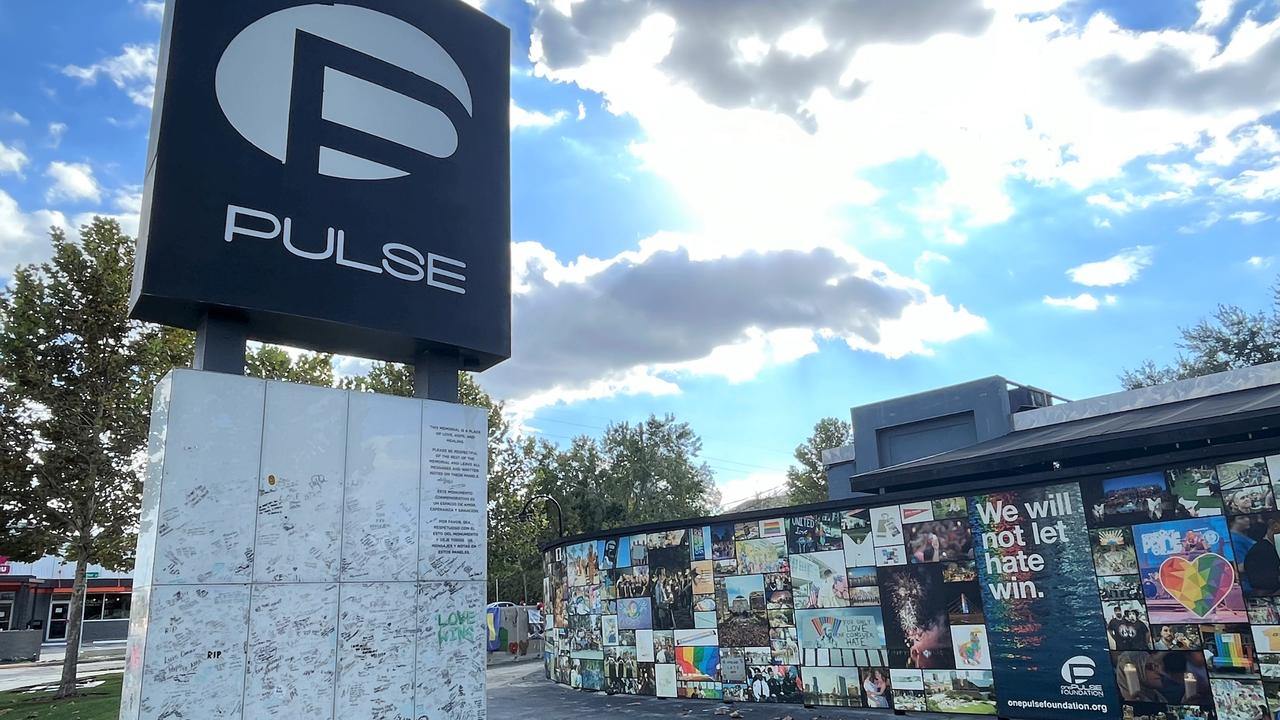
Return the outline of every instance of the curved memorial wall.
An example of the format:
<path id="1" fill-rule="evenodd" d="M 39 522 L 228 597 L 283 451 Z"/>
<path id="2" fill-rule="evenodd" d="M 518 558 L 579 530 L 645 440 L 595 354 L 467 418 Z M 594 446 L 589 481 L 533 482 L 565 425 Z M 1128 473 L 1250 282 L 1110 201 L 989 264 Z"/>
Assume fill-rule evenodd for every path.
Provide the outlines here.
<path id="1" fill-rule="evenodd" d="M 1280 523 L 1280 454 L 1209 463 L 886 505 L 876 499 L 702 519 L 580 538 L 546 548 L 546 675 L 557 682 L 588 690 L 658 696 L 995 715 L 1017 718 L 1151 718 L 1250 720 L 1275 717 L 1280 701 L 1280 561 L 1275 550 Z"/>

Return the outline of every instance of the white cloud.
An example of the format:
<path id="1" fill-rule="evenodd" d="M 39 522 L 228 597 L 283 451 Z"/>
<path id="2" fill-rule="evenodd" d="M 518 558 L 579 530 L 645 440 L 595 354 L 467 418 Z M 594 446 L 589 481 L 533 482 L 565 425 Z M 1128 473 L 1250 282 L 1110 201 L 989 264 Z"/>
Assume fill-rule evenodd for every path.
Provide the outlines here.
<path id="1" fill-rule="evenodd" d="M 141 187 L 127 187 L 115 191 L 113 195 L 112 204 L 116 212 L 108 212 L 101 210 L 80 213 L 72 218 L 72 226 L 77 229 L 82 226 L 91 223 L 94 217 L 100 217 L 116 220 L 125 234 L 136 237 L 138 233 L 142 200 Z"/>
<path id="2" fill-rule="evenodd" d="M 23 169 L 29 162 L 27 155 L 17 148 L 9 146 L 0 141 L 0 175 L 11 174 L 19 177 L 23 177 Z"/>
<path id="3" fill-rule="evenodd" d="M 1245 262 L 1251 267 L 1257 269 L 1265 269 L 1270 267 L 1276 258 L 1269 256 L 1252 256 Z"/>
<path id="4" fill-rule="evenodd" d="M 605 111 L 634 120 L 639 129 L 628 149 L 640 167 L 668 184 L 697 231 L 674 242 L 695 261 L 786 251 L 850 253 L 870 263 L 856 251 L 883 210 L 907 211 L 920 227 L 909 227 L 902 242 L 921 242 L 906 257 L 919 257 L 927 243 L 959 244 L 1018 212 L 1011 189 L 1028 184 L 1071 192 L 1095 207 L 1099 227 L 1110 226 L 1109 213 L 1135 212 L 1163 203 L 1189 203 L 1219 195 L 1238 172 L 1263 170 L 1272 131 L 1261 121 L 1280 109 L 1280 95 L 1264 71 L 1271 48 L 1265 38 L 1280 25 L 1240 26 L 1225 43 L 1203 29 L 1131 30 L 1100 11 L 1077 23 L 1073 4 L 1055 0 L 921 0 L 906 14 L 899 3 L 851 3 L 846 0 L 737 0 L 727 3 L 691 3 L 686 0 L 529 0 L 535 14 L 530 52 L 535 75 L 599 94 Z M 877 352 L 926 351 L 943 338 L 959 302 L 916 301 L 896 318 L 878 321 Z M 1151 259 L 1146 248 L 1130 270 L 1103 262 L 1079 267 L 1081 283 L 1109 287 L 1130 282 Z M 545 276 L 608 274 L 611 260 L 587 258 L 548 265 Z M 610 376 L 644 380 L 667 392 L 678 390 L 679 374 L 654 374 L 654 361 Z M 902 161 L 927 166 L 927 179 L 902 181 L 903 174 L 877 172 Z M 817 28 L 808 45 L 778 48 L 782 35 L 803 27 Z M 1070 305 L 1118 303 L 1118 297 L 1085 293 L 1086 298 L 1053 298 Z M 1148 73 L 1146 62 L 1170 57 L 1178 74 Z M 1136 77 L 1161 91 L 1124 93 Z M 1243 176 L 1250 193 L 1266 180 Z M 981 331 L 980 318 L 960 334 Z M 748 343 L 741 331 L 729 345 Z"/>
<path id="5" fill-rule="evenodd" d="M 1216 211 L 1209 211 L 1205 217 L 1198 221 L 1179 227 L 1177 231 L 1181 234 L 1194 234 L 1205 230 L 1217 224 L 1222 218 L 1221 214 Z"/>
<path id="6" fill-rule="evenodd" d="M 721 494 L 721 506 L 729 506 L 775 492 L 786 485 L 786 476 L 784 472 L 761 470 L 726 479 L 717 478 L 716 484 Z"/>
<path id="7" fill-rule="evenodd" d="M 587 115 L 586 108 L 583 102 L 578 101 L 577 106 L 577 120 L 581 121 L 585 119 Z"/>
<path id="8" fill-rule="evenodd" d="M 1153 246 L 1138 246 L 1123 251 L 1105 260 L 1088 263 L 1069 269 L 1067 273 L 1073 282 L 1090 287 L 1107 287 L 1124 285 L 1134 280 L 1144 268 L 1150 266 L 1153 260 L 1154 250 Z"/>
<path id="9" fill-rule="evenodd" d="M 1280 156 L 1275 165 L 1264 169 L 1252 169 L 1243 171 L 1237 176 L 1218 187 L 1218 193 L 1249 201 L 1268 201 L 1280 199 Z"/>
<path id="10" fill-rule="evenodd" d="M 0 113 L 0 120 L 14 124 L 24 126 L 30 125 L 30 121 L 23 115 L 16 111 L 5 111 Z"/>
<path id="11" fill-rule="evenodd" d="M 1228 166 L 1240 160 L 1253 160 L 1280 152 L 1280 135 L 1268 125 L 1261 123 L 1255 123 L 1241 127 L 1223 135 L 1212 137 L 1207 147 L 1196 154 L 1195 158 L 1198 162 L 1220 166 Z"/>
<path id="12" fill-rule="evenodd" d="M 826 50 L 829 45 L 821 26 L 812 24 L 806 24 L 782 34 L 775 43 L 776 49 L 800 58 L 809 58 Z"/>
<path id="13" fill-rule="evenodd" d="M 126 93 L 135 104 L 149 108 L 153 100 L 157 67 L 157 50 L 155 45 L 125 45 L 119 55 L 105 58 L 97 63 L 87 66 L 68 65 L 61 69 L 64 75 L 80 80 L 84 84 L 91 85 L 96 83 L 100 77 L 106 77 L 118 88 Z"/>
<path id="14" fill-rule="evenodd" d="M 762 62 L 771 50 L 772 46 L 757 36 L 753 35 L 740 38 L 735 43 L 738 52 L 742 60 L 749 64 L 758 64 Z"/>
<path id="15" fill-rule="evenodd" d="M 1266 213 L 1259 211 L 1240 211 L 1231 214 L 1228 218 L 1246 225 L 1250 225 L 1257 224 L 1269 219 L 1271 216 Z"/>
<path id="16" fill-rule="evenodd" d="M 0 189 L 0 278 L 11 276 L 15 265 L 43 261 L 49 256 L 48 231 L 52 225 L 65 230 L 69 230 L 65 216 L 60 212 L 48 210 L 39 210 L 29 213 L 23 212 L 14 198 Z"/>
<path id="17" fill-rule="evenodd" d="M 537 74 L 603 94 L 608 110 L 637 118 L 643 133 L 631 149 L 647 168 L 671 182 L 704 222 L 714 220 L 772 237 L 812 236 L 776 216 L 828 218 L 835 208 L 875 203 L 880 189 L 863 179 L 863 171 L 903 159 L 928 158 L 938 163 L 941 179 L 916 187 L 925 238 L 1005 221 L 1016 211 L 1007 189 L 1010 179 L 1066 187 L 1117 213 L 1186 200 L 1221 181 L 1206 165 L 1268 142 L 1273 132 L 1258 120 L 1280 109 L 1280 97 L 1266 81 L 1236 82 L 1237 68 L 1260 74 L 1272 45 L 1256 39 L 1280 31 L 1280 22 L 1235 30 L 1225 50 L 1216 37 L 1203 29 L 1144 31 L 1125 29 L 1101 11 L 1079 26 L 1051 13 L 1061 2 L 951 2 L 938 4 L 923 24 L 876 10 L 893 6 L 818 0 L 789 4 L 748 0 L 698 12 L 678 0 L 638 0 L 612 13 L 601 11 L 602 0 L 583 0 L 570 15 L 551 8 L 545 0 L 531 0 L 538 9 L 531 54 Z M 1132 99 L 1117 91 L 1131 66 L 1161 53 L 1190 64 L 1189 77 L 1219 78 L 1238 90 L 1208 106 L 1197 91 Z M 808 59 L 776 50 L 777 33 L 800 27 L 820 28 L 828 45 Z M 1152 175 L 1165 187 L 1121 192 L 1106 187 L 1131 171 Z M 1206 153 L 1195 163 L 1157 160 L 1168 153 Z"/>
<path id="18" fill-rule="evenodd" d="M 101 201 L 101 189 L 94 177 L 92 168 L 88 164 L 53 161 L 47 167 L 45 175 L 54 181 L 46 194 L 46 201 L 50 203 L 65 201 L 73 202 L 88 201 L 96 204 Z"/>
<path id="19" fill-rule="evenodd" d="M 548 402 L 566 402 L 621 393 L 671 394 L 679 391 L 681 377 L 712 376 L 736 383 L 752 379 L 767 367 L 784 364 L 818 351 L 820 342 L 842 342 L 851 348 L 893 357 L 931 353 L 934 346 L 985 329 L 985 321 L 916 282 L 891 273 L 887 268 L 849 252 L 841 254 L 826 248 L 726 255 L 707 252 L 720 245 L 698 237 L 665 235 L 648 238 L 638 249 L 603 259 L 581 257 L 566 264 L 538 243 L 519 243 L 513 248 L 514 345 L 521 349 L 513 359 L 485 373 L 485 389 L 513 401 L 513 409 L 524 412 Z"/>
<path id="20" fill-rule="evenodd" d="M 163 19 L 165 4 L 162 0 L 142 0 L 139 5 L 144 14 L 150 18 L 158 21 Z"/>
<path id="21" fill-rule="evenodd" d="M 1107 229 L 1112 227 L 1112 224 L 1109 218 L 1099 218 L 1095 217 L 1093 220 L 1093 224 L 1100 229 Z"/>
<path id="22" fill-rule="evenodd" d="M 1089 293 L 1082 293 L 1074 297 L 1056 297 L 1045 295 L 1041 301 L 1046 305 L 1053 307 L 1060 307 L 1083 311 L 1095 311 L 1103 304 L 1093 295 Z"/>
<path id="23" fill-rule="evenodd" d="M 49 124 L 47 129 L 48 141 L 48 145 L 56 150 L 60 145 L 63 137 L 69 128 L 65 123 L 59 122 L 54 122 Z"/>
<path id="24" fill-rule="evenodd" d="M 544 129 L 556 125 L 568 117 L 567 111 L 560 110 L 550 115 L 537 111 L 532 111 L 519 107 L 513 99 L 510 104 L 510 126 L 513 131 L 521 128 Z M 580 110 L 580 114 L 584 111 Z"/>
<path id="25" fill-rule="evenodd" d="M 1229 19 L 1237 0 L 1198 0 L 1197 5 L 1199 12 L 1199 17 L 1196 23 L 1197 28 L 1213 29 L 1220 26 Z"/>
<path id="26" fill-rule="evenodd" d="M 928 264 L 950 264 L 951 260 L 948 256 L 931 250 L 925 250 L 914 260 L 914 269 L 918 275 Z"/>
<path id="27" fill-rule="evenodd" d="M 1128 212 L 1132 207 L 1129 199 L 1125 197 L 1116 197 L 1103 193 L 1098 193 L 1086 196 L 1086 202 L 1091 205 L 1095 205 L 1120 214 Z M 1132 198 L 1131 194 L 1128 198 Z"/>

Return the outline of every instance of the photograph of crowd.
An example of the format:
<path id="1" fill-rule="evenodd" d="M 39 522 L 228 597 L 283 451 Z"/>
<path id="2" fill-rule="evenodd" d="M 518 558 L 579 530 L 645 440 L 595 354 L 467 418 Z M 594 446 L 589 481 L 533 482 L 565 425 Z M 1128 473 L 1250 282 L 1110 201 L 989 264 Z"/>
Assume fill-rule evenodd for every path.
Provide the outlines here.
<path id="1" fill-rule="evenodd" d="M 1248 486 L 1270 485 L 1273 481 L 1268 473 L 1267 459 L 1260 457 L 1220 464 L 1217 468 L 1217 473 L 1221 489 L 1225 492 Z"/>
<path id="2" fill-rule="evenodd" d="M 1262 512 L 1275 509 L 1274 487 L 1270 485 L 1244 487 L 1223 492 L 1223 501 L 1228 515 Z"/>
<path id="3" fill-rule="evenodd" d="M 1088 521 L 1091 527 L 1113 527 L 1139 524 L 1180 517 L 1189 517 L 1191 513 L 1177 501 L 1169 490 L 1164 473 L 1151 472 L 1137 475 L 1104 479 L 1099 482 L 1082 483 L 1081 488 Z"/>
<path id="4" fill-rule="evenodd" d="M 906 524 L 906 543 L 910 562 L 919 563 L 929 563 L 943 561 L 957 561 L 974 558 L 974 552 L 971 531 L 967 521 L 954 520 L 937 520 Z"/>
<path id="5" fill-rule="evenodd" d="M 712 559 L 718 561 L 735 559 L 735 526 L 731 523 L 710 525 L 710 530 L 712 545 Z"/>
<path id="6" fill-rule="evenodd" d="M 976 498 L 948 498 L 725 522 L 565 543 L 544 555 L 545 673 L 559 683 L 617 693 L 845 707 L 874 707 L 940 713 L 1002 715 L 1001 687 L 1017 696 L 1038 682 L 1052 694 L 1063 683 L 1057 670 L 1006 686 L 1000 667 L 1010 638 L 990 629 L 1011 615 L 1051 625 L 1055 615 L 1024 614 L 1026 603 L 997 596 L 983 552 Z M 1053 527 L 1048 544 L 1013 547 L 1072 570 L 1051 581 L 1030 575 L 1047 594 L 1063 583 L 1085 583 L 1102 664 L 1111 665 L 1093 681 L 1114 686 L 1115 716 L 1127 720 L 1278 720 L 1280 707 L 1280 525 L 1273 480 L 1280 468 L 1280 454 L 1226 462 L 1194 463 L 1115 477 L 1099 477 L 997 496 L 1028 514 L 1053 498 L 1066 510 L 1039 523 L 1037 532 Z M 1078 599 L 1054 605 L 1068 622 L 1081 606 Z M 1070 541 L 1064 533 L 1073 521 L 1078 532 Z"/>
<path id="7" fill-rule="evenodd" d="M 651 567 L 651 592 L 654 629 L 667 630 L 683 628 L 693 628 L 693 571 L 687 567 L 682 570 L 655 565 Z"/>
<path id="8" fill-rule="evenodd" d="M 761 574 L 716 579 L 718 627 L 721 644 L 727 647 L 757 647 L 767 645 L 769 624 L 766 609 L 764 578 Z"/>

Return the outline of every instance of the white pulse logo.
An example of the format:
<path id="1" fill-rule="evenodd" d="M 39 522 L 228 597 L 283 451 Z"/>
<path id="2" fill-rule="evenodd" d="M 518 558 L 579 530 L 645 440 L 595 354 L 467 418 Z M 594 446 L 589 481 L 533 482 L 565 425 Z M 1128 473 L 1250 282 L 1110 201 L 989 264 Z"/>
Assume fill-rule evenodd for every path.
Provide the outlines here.
<path id="1" fill-rule="evenodd" d="M 261 18 L 240 32 L 225 49 L 216 71 L 216 94 L 220 107 L 232 126 L 249 142 L 284 164 L 291 159 L 290 131 L 306 118 L 290 117 L 299 110 L 294 106 L 295 50 L 301 37 L 311 36 L 389 65 L 443 87 L 470 116 L 473 102 L 467 81 L 457 63 L 433 38 L 402 20 L 365 8 L 348 5 L 309 4 L 282 10 Z M 326 65 L 323 70 L 319 119 L 357 131 L 431 157 L 448 158 L 458 149 L 458 133 L 449 117 L 437 107 Z M 320 145 L 317 170 L 320 174 L 343 179 L 376 180 L 407 176 L 409 171 L 388 164 L 382 156 L 377 161 Z"/>

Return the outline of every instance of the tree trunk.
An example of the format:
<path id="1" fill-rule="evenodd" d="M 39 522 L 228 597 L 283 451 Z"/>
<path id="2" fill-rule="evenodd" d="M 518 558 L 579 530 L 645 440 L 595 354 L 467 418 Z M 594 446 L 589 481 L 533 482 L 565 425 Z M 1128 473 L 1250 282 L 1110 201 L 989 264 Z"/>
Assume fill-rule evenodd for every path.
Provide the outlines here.
<path id="1" fill-rule="evenodd" d="M 65 698 L 76 694 L 77 667 L 81 641 L 81 629 L 84 611 L 87 580 L 87 568 L 88 564 L 87 553 L 82 551 L 77 553 L 78 557 L 73 584 L 72 596 L 68 613 L 66 639 L 66 652 L 63 664 L 62 674 L 57 697 Z"/>

